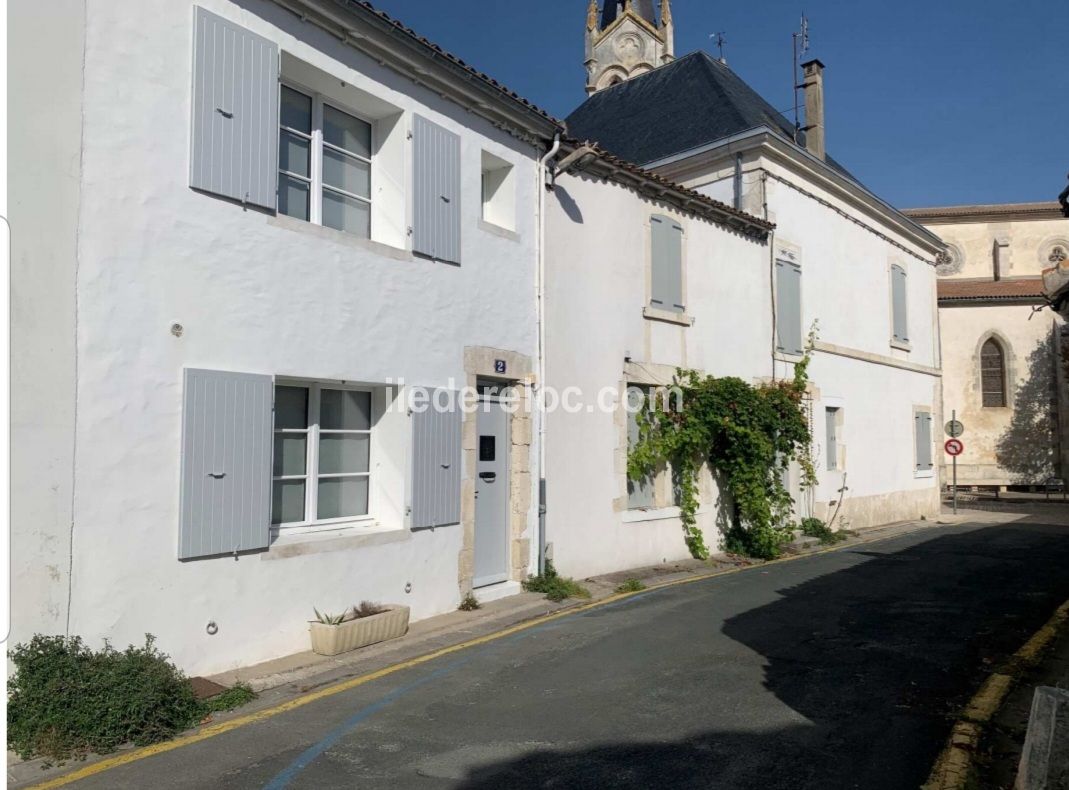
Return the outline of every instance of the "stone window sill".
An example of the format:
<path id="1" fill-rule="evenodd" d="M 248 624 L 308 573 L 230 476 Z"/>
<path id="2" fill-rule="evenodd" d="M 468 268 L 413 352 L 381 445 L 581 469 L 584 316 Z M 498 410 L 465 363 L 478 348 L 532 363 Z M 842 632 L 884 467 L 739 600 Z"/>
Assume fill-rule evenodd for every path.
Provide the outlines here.
<path id="1" fill-rule="evenodd" d="M 366 547 L 411 540 L 413 534 L 407 529 L 390 527 L 342 525 L 337 529 L 287 534 L 284 529 L 275 537 L 267 551 L 260 555 L 262 560 L 278 560 L 320 553 L 349 550 Z"/>
<path id="2" fill-rule="evenodd" d="M 890 347 L 896 349 L 908 352 L 912 352 L 912 345 L 907 341 L 901 341 L 893 339 L 890 342 Z"/>
<path id="3" fill-rule="evenodd" d="M 519 242 L 521 238 L 519 233 L 493 223 L 487 221 L 483 219 L 478 219 L 478 227 L 483 231 L 512 241 Z"/>
<path id="4" fill-rule="evenodd" d="M 680 517 L 680 509 L 677 505 L 668 507 L 656 508 L 643 508 L 629 509 L 623 513 L 623 523 L 636 523 L 667 519 L 675 519 Z"/>
<path id="5" fill-rule="evenodd" d="M 684 326 L 692 326 L 694 322 L 694 318 L 684 313 L 669 311 L 647 306 L 643 308 L 643 317 L 650 320 L 654 320 Z"/>

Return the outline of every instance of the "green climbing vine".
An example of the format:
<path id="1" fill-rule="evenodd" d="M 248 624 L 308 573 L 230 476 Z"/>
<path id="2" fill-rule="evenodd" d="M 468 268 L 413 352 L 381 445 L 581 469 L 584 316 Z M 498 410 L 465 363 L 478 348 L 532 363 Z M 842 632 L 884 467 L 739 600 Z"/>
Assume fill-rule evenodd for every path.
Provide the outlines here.
<path id="1" fill-rule="evenodd" d="M 816 330 L 813 326 L 802 359 L 795 364 L 793 378 L 753 386 L 736 377 L 712 377 L 693 370 L 678 369 L 668 398 L 646 398 L 639 413 L 639 439 L 629 452 L 627 473 L 632 480 L 644 479 L 667 465 L 671 467 L 687 545 L 695 558 L 706 559 L 710 552 L 696 518 L 699 502 L 698 478 L 702 465 L 708 462 L 718 479 L 729 521 L 725 528 L 725 548 L 732 552 L 768 559 L 777 556 L 792 533 L 791 515 L 792 499 L 781 479 L 792 458 L 800 463 L 802 489 L 813 487 L 816 477 L 811 457 L 811 432 L 804 400 L 808 381 L 808 371 Z"/>

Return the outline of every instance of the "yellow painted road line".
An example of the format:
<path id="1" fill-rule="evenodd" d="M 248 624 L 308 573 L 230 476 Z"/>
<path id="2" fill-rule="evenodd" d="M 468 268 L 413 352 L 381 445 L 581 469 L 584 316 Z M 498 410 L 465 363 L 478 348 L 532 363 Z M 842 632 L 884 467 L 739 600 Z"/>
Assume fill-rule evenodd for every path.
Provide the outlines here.
<path id="1" fill-rule="evenodd" d="M 1069 618 L 1069 600 L 1058 608 L 1047 622 L 1006 662 L 1001 671 L 992 673 L 968 703 L 953 728 L 947 743 L 933 767 L 928 780 L 923 787 L 927 790 L 962 790 L 966 787 L 971 769 L 973 755 L 979 746 L 983 730 L 997 712 L 1019 678 L 1030 668 L 1037 664 L 1043 653 L 1056 638 Z"/>
<path id="2" fill-rule="evenodd" d="M 458 644 L 442 648 L 361 676 L 336 683 L 270 707 L 202 728 L 192 733 L 109 757 L 76 770 L 28 787 L 23 790 L 45 790 L 64 786 L 112 769 L 200 742 L 352 689 L 401 671 L 421 665 L 447 655 L 494 641 L 538 626 L 548 622 L 649 592 L 770 566 L 892 539 L 935 526 L 947 526 L 934 523 L 890 535 L 876 536 L 851 543 L 823 548 L 796 555 L 790 555 L 758 564 L 735 567 L 655 585 L 640 591 L 613 594 L 603 599 L 549 613 Z"/>

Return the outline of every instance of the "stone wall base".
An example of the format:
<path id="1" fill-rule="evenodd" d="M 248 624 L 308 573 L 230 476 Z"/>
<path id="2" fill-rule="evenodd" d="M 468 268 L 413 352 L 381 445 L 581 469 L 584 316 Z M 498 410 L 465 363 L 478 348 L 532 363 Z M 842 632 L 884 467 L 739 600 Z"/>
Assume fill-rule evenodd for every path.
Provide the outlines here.
<path id="1" fill-rule="evenodd" d="M 839 510 L 836 521 L 844 521 L 841 525 L 849 529 L 863 529 L 893 522 L 917 520 L 922 518 L 935 519 L 940 515 L 941 503 L 939 489 L 934 485 L 927 488 L 909 491 L 901 491 L 869 496 L 846 498 Z M 831 518 L 835 508 L 824 503 L 817 503 L 814 509 L 814 515 L 826 521 Z M 840 523 L 830 524 L 834 528 L 839 528 Z"/>

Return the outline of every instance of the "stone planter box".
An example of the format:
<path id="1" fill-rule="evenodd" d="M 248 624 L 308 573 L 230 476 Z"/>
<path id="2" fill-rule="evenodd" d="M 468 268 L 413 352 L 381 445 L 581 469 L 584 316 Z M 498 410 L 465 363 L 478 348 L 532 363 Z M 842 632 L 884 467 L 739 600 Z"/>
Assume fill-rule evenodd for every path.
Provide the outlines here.
<path id="1" fill-rule="evenodd" d="M 332 656 L 362 647 L 402 636 L 407 632 L 410 610 L 408 606 L 388 605 L 386 611 L 366 617 L 350 620 L 337 625 L 329 625 L 317 622 L 310 622 L 310 633 L 312 650 L 319 655 Z"/>

